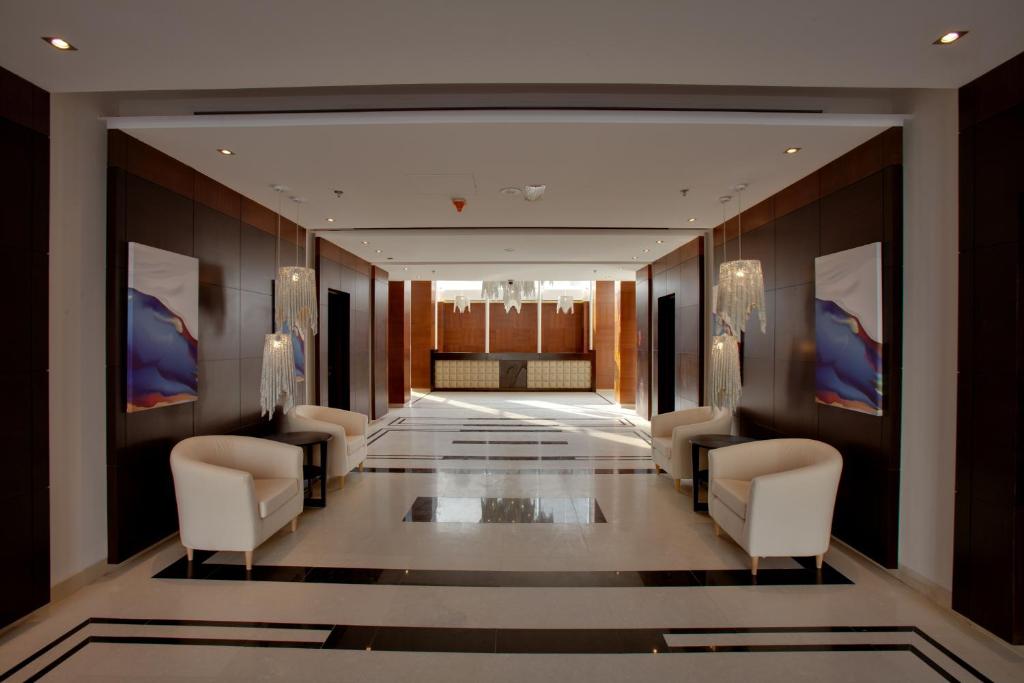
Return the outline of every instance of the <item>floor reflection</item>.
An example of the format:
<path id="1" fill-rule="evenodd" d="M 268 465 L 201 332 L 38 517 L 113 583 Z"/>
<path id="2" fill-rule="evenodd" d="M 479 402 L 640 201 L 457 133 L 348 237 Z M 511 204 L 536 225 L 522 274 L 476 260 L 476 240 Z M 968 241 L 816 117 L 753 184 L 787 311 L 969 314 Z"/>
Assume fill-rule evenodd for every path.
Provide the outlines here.
<path id="1" fill-rule="evenodd" d="M 596 499 L 588 497 L 572 498 L 534 498 L 418 497 L 402 521 L 409 522 L 462 523 L 555 523 L 580 524 L 607 523 L 606 519 Z"/>

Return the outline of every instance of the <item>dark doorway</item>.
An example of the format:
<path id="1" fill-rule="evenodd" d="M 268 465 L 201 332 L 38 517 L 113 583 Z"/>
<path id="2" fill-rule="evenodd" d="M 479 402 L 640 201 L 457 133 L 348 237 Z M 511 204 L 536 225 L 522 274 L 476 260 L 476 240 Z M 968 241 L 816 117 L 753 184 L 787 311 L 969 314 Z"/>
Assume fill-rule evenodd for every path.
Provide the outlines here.
<path id="1" fill-rule="evenodd" d="M 657 413 L 669 412 L 675 409 L 676 388 L 675 383 L 676 374 L 675 369 L 675 294 L 659 297 L 657 302 L 658 326 L 657 332 L 658 336 L 657 387 Z"/>
<path id="2" fill-rule="evenodd" d="M 329 289 L 328 296 L 327 372 L 328 395 L 327 400 L 329 407 L 348 410 L 350 406 L 350 294 Z"/>

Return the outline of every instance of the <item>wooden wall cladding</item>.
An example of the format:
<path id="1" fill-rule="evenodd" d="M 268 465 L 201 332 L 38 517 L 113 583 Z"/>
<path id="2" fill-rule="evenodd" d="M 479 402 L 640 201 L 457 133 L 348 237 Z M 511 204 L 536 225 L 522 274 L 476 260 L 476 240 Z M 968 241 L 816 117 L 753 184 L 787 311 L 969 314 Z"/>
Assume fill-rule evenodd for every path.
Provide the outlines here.
<path id="1" fill-rule="evenodd" d="M 394 281 L 389 283 L 388 306 L 388 399 L 391 404 L 406 404 L 411 398 L 412 374 L 411 285 L 412 281 Z"/>
<path id="2" fill-rule="evenodd" d="M 648 420 L 652 417 L 651 408 L 651 301 L 651 266 L 646 266 L 638 271 L 636 276 L 635 289 L 636 300 L 635 304 L 637 337 L 635 411 L 641 417 Z"/>
<path id="3" fill-rule="evenodd" d="M 388 351 L 389 281 L 387 272 L 374 265 L 372 272 L 371 297 L 371 318 L 372 322 L 371 347 L 372 368 L 371 387 L 372 419 L 378 419 L 386 415 L 389 407 L 388 362 Z"/>
<path id="4" fill-rule="evenodd" d="M 0 371 L 7 386 L 20 388 L 7 391 L 0 403 L 7 422 L 5 426 L 4 475 L 0 479 L 0 502 L 8 514 L 0 532 L 0 628 L 49 602 L 50 596 L 49 483 L 48 293 L 49 255 L 49 94 L 0 67 L 0 199 L 0 243 L 10 256 L 11 276 L 24 287 L 21 295 L 10 297 L 12 320 L 20 320 L 18 339 L 26 351 L 17 364 L 8 364 Z"/>
<path id="5" fill-rule="evenodd" d="M 553 302 L 543 302 L 541 312 L 541 322 L 542 352 L 586 352 L 589 302 L 575 302 L 574 307 L 574 312 L 570 314 L 557 312 L 557 304 Z"/>
<path id="6" fill-rule="evenodd" d="M 1024 417 L 1024 325 L 1021 320 L 1024 302 L 1024 179 L 1019 168 L 1024 154 L 1024 53 L 960 89 L 960 227 L 957 445 L 953 595 L 954 609 L 1011 643 L 1024 645 L 1024 485 L 1024 452 L 1021 448 Z"/>
<path id="7" fill-rule="evenodd" d="M 435 290 L 434 283 L 430 281 L 411 281 L 411 384 L 413 388 L 426 389 L 430 387 L 431 368 L 430 351 L 435 348 Z"/>
<path id="8" fill-rule="evenodd" d="M 503 304 L 491 302 L 490 307 L 490 352 L 494 353 L 509 352 L 537 352 L 538 321 L 537 316 L 537 304 L 533 302 L 523 302 L 519 313 L 514 308 L 506 313 Z"/>
<path id="9" fill-rule="evenodd" d="M 318 386 L 316 394 L 321 405 L 326 405 L 328 397 L 327 374 L 328 341 L 326 332 L 329 328 L 328 292 L 332 290 L 349 294 L 350 300 L 349 352 L 350 410 L 370 416 L 373 410 L 373 378 L 372 329 L 374 322 L 371 299 L 375 284 L 373 277 L 373 266 L 322 238 L 317 238 L 315 242 L 317 251 L 315 262 L 318 268 L 320 314 L 319 333 L 316 337 L 316 352 L 318 360 Z"/>
<path id="10" fill-rule="evenodd" d="M 593 349 L 595 353 L 595 366 L 596 388 L 601 389 L 614 389 L 616 372 L 615 357 L 615 300 L 614 281 L 596 281 L 594 285 L 593 336 Z"/>
<path id="11" fill-rule="evenodd" d="M 454 311 L 454 303 L 444 302 L 438 302 L 438 350 L 444 352 L 474 352 L 483 353 L 485 349 L 485 306 L 481 301 L 471 305 L 470 309 L 461 313 Z"/>
<path id="12" fill-rule="evenodd" d="M 636 334 L 636 282 L 618 281 L 615 284 L 615 360 L 617 371 L 615 379 L 616 401 L 621 405 L 634 405 L 636 394 L 637 339 Z"/>
<path id="13" fill-rule="evenodd" d="M 264 335 L 272 331 L 277 221 L 276 214 L 118 130 L 108 133 L 108 289 L 107 293 L 108 387 L 108 561 L 119 563 L 177 530 L 177 513 L 167 456 L 175 443 L 189 436 L 216 433 L 261 433 L 275 427 L 260 417 L 259 392 Z M 133 241 L 199 258 L 200 288 L 199 401 L 132 414 L 125 413 L 125 368 L 127 261 L 127 243 Z M 353 344 L 353 405 L 370 415 L 370 367 L 370 265 L 336 248 L 336 259 L 353 265 L 350 269 L 327 258 L 317 260 L 338 266 L 321 278 L 321 330 L 328 326 L 324 294 L 328 284 L 353 294 L 353 315 L 362 325 L 353 325 Z M 303 262 L 305 233 L 282 219 L 282 262 L 291 263 L 298 245 L 298 259 Z M 307 354 L 317 354 L 317 339 L 307 343 Z M 318 385 L 318 376 L 305 379 Z"/>
<path id="14" fill-rule="evenodd" d="M 649 390 L 645 398 L 651 415 L 701 405 L 703 394 L 704 362 L 704 237 L 699 237 L 683 245 L 672 253 L 652 264 L 648 288 L 650 293 L 648 315 L 651 347 L 647 361 L 650 373 Z M 675 348 L 662 348 L 657 335 L 658 315 L 658 298 L 675 294 Z M 673 406 L 663 406 L 658 404 L 658 387 L 657 366 L 659 355 L 667 353 L 675 357 L 675 397 Z"/>

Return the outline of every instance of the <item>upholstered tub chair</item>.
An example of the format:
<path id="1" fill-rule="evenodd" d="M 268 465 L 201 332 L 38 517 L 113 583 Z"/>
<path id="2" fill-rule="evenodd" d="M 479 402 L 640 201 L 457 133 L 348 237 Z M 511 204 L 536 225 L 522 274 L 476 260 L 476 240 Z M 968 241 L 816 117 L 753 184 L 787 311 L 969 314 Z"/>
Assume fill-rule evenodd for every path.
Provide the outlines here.
<path id="1" fill-rule="evenodd" d="M 751 556 L 752 573 L 756 576 L 759 558 L 780 556 L 795 557 L 814 556 L 819 570 L 830 543 L 833 514 L 843 462 L 840 453 L 827 443 L 808 439 L 774 439 L 745 443 L 712 450 L 709 454 L 709 474 L 710 478 L 709 513 L 715 524 L 716 535 L 723 530 Z"/>
<path id="2" fill-rule="evenodd" d="M 346 475 L 357 467 L 361 470 L 366 457 L 366 438 L 368 419 L 366 415 L 350 411 L 314 405 L 302 405 L 294 407 L 285 417 L 283 423 L 285 431 L 317 431 L 330 433 L 333 437 L 328 443 L 328 479 L 339 478 L 343 488 Z"/>
<path id="3" fill-rule="evenodd" d="M 651 421 L 652 452 L 657 468 L 665 470 L 673 480 L 677 491 L 681 491 L 681 480 L 693 478 L 691 448 L 689 439 L 694 436 L 704 434 L 730 434 L 732 426 L 732 413 L 728 410 L 709 407 L 700 407 L 664 413 L 653 417 Z"/>
<path id="4" fill-rule="evenodd" d="M 303 508 L 303 454 L 301 448 L 262 439 L 240 436 L 197 436 L 180 441 L 172 450 L 170 458 L 179 518 L 181 541 L 187 552 L 188 560 L 192 562 L 194 549 L 244 552 L 246 569 L 251 571 L 254 550 L 290 521 L 293 532 Z"/>

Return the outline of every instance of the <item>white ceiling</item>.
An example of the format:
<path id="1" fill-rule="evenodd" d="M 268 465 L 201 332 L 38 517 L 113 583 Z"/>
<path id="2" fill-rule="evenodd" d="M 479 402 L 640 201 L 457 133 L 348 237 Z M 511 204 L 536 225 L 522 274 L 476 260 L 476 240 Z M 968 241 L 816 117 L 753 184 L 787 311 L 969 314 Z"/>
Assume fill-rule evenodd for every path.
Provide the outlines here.
<path id="1" fill-rule="evenodd" d="M 882 126 L 734 124 L 710 123 L 590 123 L 582 112 L 561 123 L 421 123 L 181 127 L 172 121 L 126 131 L 264 205 L 274 207 L 278 197 L 269 186 L 280 182 L 305 199 L 299 221 L 308 228 L 339 230 L 324 235 L 352 252 L 387 269 L 394 279 L 491 279 L 509 277 L 557 279 L 628 279 L 638 267 L 667 253 L 721 220 L 719 197 L 739 182 L 750 184 L 743 201 L 749 207 L 877 134 Z M 547 184 L 546 196 L 536 203 L 500 194 L 501 187 Z M 468 200 L 463 213 L 457 214 L 450 201 L 457 195 Z M 783 154 L 790 145 L 804 148 L 798 155 Z M 237 154 L 226 158 L 215 151 L 224 146 Z M 292 216 L 296 207 L 286 205 L 284 214 Z M 458 229 L 430 232 L 421 228 Z"/>
<path id="2" fill-rule="evenodd" d="M 781 3 L 740 0 L 522 0 L 504 3 L 485 0 L 358 0 L 46 0 L 3 0 L 0 4 L 0 64 L 51 91 L 175 90 L 430 83 L 620 83 L 834 87 L 958 87 L 1024 49 L 1024 17 L 1020 0 L 787 0 Z M 80 50 L 61 54 L 39 41 L 42 35 L 62 35 Z M 970 34 L 954 46 L 936 47 L 931 42 L 951 29 L 968 29 Z"/>

